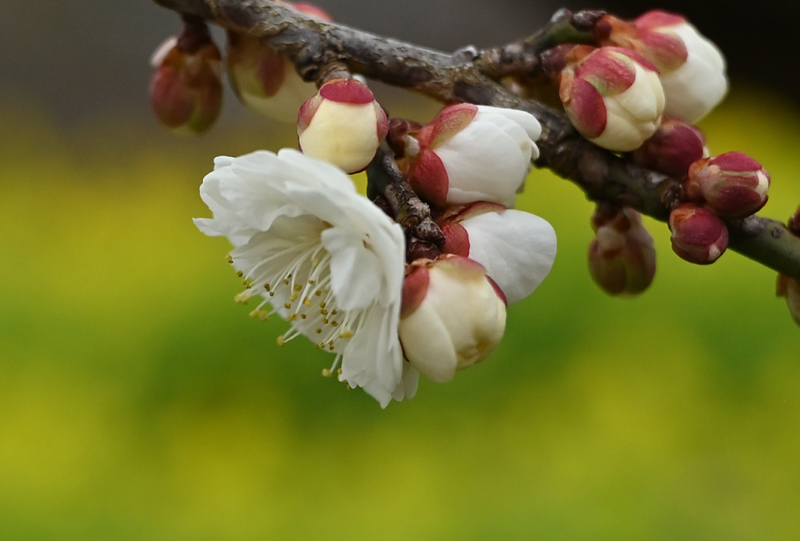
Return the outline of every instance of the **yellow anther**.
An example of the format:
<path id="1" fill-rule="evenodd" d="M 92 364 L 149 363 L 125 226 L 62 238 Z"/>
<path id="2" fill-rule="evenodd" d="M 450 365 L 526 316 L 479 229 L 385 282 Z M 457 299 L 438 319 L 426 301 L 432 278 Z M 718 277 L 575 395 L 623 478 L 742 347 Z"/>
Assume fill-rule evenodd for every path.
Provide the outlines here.
<path id="1" fill-rule="evenodd" d="M 285 303 L 284 305 L 285 309 L 289 309 L 291 308 L 291 304 L 289 303 Z"/>
<path id="2" fill-rule="evenodd" d="M 351 338 L 353 336 L 353 332 L 349 329 L 344 328 L 340 333 L 340 338 L 347 339 Z"/>
<path id="3" fill-rule="evenodd" d="M 294 288 L 294 291 L 298 292 L 302 290 L 303 288 L 304 287 L 300 284 L 295 284 Z"/>
<path id="4" fill-rule="evenodd" d="M 233 262 L 233 259 L 231 255 L 229 253 L 226 257 L 226 261 L 230 264 L 234 263 Z"/>
<path id="5" fill-rule="evenodd" d="M 308 298 L 304 298 L 302 302 L 303 304 L 304 305 L 308 307 L 312 307 L 312 303 Z"/>
<path id="6" fill-rule="evenodd" d="M 329 322 L 330 321 L 326 318 L 323 318 L 322 322 L 324 323 L 322 324 L 328 324 Z"/>
<path id="7" fill-rule="evenodd" d="M 285 338 L 283 335 L 279 335 L 277 338 L 277 345 L 279 346 L 283 346 L 285 343 Z"/>
<path id="8" fill-rule="evenodd" d="M 319 296 L 321 295 L 321 291 L 319 290 L 318 290 L 314 292 L 315 296 Z"/>
<path id="9" fill-rule="evenodd" d="M 327 315 L 328 315 L 328 311 L 324 309 L 323 308 L 320 312 L 320 314 L 324 316 Z"/>
<path id="10" fill-rule="evenodd" d="M 315 331 L 315 333 L 320 334 L 322 333 L 322 329 L 321 328 L 317 328 Z"/>
<path id="11" fill-rule="evenodd" d="M 289 298 L 290 301 L 293 302 L 296 300 L 297 300 L 298 296 L 297 293 L 292 293 Z"/>
<path id="12" fill-rule="evenodd" d="M 306 314 L 302 314 L 300 315 L 301 319 L 305 320 L 307 317 L 307 315 Z"/>
<path id="13" fill-rule="evenodd" d="M 275 293 L 274 291 L 270 291 L 269 294 L 270 297 L 272 297 L 276 294 Z"/>
<path id="14" fill-rule="evenodd" d="M 243 272 L 240 270 L 238 271 L 236 272 L 238 273 L 236 273 L 238 277 L 242 277 L 243 276 Z"/>
<path id="15" fill-rule="evenodd" d="M 322 370 L 322 376 L 325 377 L 331 377 L 332 374 L 330 370 L 326 368 Z"/>
<path id="16" fill-rule="evenodd" d="M 309 285 L 313 285 L 317 282 L 315 280 L 311 279 L 309 279 L 308 282 Z"/>
<path id="17" fill-rule="evenodd" d="M 295 321 L 297 319 L 297 315 L 296 313 L 292 313 L 285 319 L 289 322 Z"/>
<path id="18" fill-rule="evenodd" d="M 331 326 L 336 327 L 339 325 L 337 321 L 332 321 L 331 324 Z"/>
<path id="19" fill-rule="evenodd" d="M 319 306 L 321 307 L 319 308 L 325 309 L 326 307 L 326 302 L 322 301 L 324 302 L 321 302 Z"/>
<path id="20" fill-rule="evenodd" d="M 264 286 L 264 287 L 266 291 L 270 291 L 271 287 L 269 283 L 265 283 Z"/>
<path id="21" fill-rule="evenodd" d="M 248 304 L 247 303 L 249 299 L 249 295 L 246 293 L 239 293 L 241 294 L 237 294 L 234 298 L 234 302 L 242 304 Z"/>
<path id="22" fill-rule="evenodd" d="M 335 308 L 331 313 L 332 316 L 334 316 L 338 314 L 338 312 Z"/>

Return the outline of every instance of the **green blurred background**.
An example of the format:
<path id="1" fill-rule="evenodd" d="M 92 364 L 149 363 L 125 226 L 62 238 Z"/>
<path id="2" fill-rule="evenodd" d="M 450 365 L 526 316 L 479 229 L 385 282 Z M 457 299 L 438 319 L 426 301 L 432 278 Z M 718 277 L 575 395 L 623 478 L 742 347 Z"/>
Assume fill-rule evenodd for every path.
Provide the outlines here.
<path id="1" fill-rule="evenodd" d="M 575 186 L 535 170 L 518 206 L 549 219 L 559 233 L 559 254 L 550 277 L 530 298 L 510 308 L 506 337 L 491 358 L 443 385 L 422 381 L 416 398 L 381 409 L 372 398 L 319 375 L 332 359 L 300 339 L 278 348 L 275 341 L 286 323 L 248 319 L 248 308 L 232 302 L 240 283 L 225 262 L 226 240 L 207 238 L 195 229 L 190 218 L 209 215 L 196 192 L 215 155 L 294 145 L 292 130 L 255 117 L 229 100 L 221 123 L 206 138 L 184 139 L 162 132 L 146 114 L 146 57 L 130 68 L 144 75 L 136 92 L 143 106 L 111 100 L 93 109 L 76 93 L 73 112 L 18 82 L 0 84 L 0 386 L 0 540 L 254 540 L 258 539 L 525 540 L 751 540 L 800 538 L 800 334 L 774 290 L 776 274 L 732 252 L 707 269 L 686 264 L 671 254 L 666 226 L 648 221 L 660 254 L 656 279 L 649 292 L 637 299 L 609 299 L 591 283 L 585 264 L 591 206 Z M 720 108 L 702 123 L 713 153 L 740 149 L 758 158 L 773 175 L 771 198 L 763 214 L 785 220 L 800 201 L 800 111 L 779 95 L 741 83 Z M 424 100 L 377 88 L 391 113 L 427 121 L 436 110 Z M 170 29 L 176 21 L 146 2 L 143 11 Z M 93 79 L 73 82 L 88 87 L 112 75 L 101 70 Z M 134 49 L 156 46 L 160 37 L 135 43 Z"/>

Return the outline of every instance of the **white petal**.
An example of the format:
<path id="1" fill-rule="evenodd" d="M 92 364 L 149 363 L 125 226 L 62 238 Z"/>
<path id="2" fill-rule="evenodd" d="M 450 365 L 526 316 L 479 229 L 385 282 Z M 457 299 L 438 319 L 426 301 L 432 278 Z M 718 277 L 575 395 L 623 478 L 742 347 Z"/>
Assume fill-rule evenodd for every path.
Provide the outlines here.
<path id="1" fill-rule="evenodd" d="M 365 247 L 363 243 L 362 236 L 341 228 L 326 229 L 322 234 L 322 244 L 331 255 L 331 287 L 337 299 L 337 305 L 346 310 L 365 309 L 376 300 L 380 292 L 382 269 L 382 263 L 376 254 Z"/>
<path id="2" fill-rule="evenodd" d="M 552 227 L 546 220 L 529 213 L 511 209 L 498 213 L 492 212 L 479 215 L 460 222 L 469 235 L 470 249 L 469 257 L 485 267 L 489 276 L 493 279 L 504 293 L 509 304 L 520 301 L 532 293 L 548 275 L 555 258 L 557 246 L 556 236 Z"/>

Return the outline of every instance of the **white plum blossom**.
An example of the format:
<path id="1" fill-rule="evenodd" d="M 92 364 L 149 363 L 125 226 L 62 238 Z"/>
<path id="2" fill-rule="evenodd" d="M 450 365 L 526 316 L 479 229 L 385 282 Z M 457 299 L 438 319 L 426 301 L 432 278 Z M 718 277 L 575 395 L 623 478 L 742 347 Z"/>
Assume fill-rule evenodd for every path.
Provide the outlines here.
<path id="1" fill-rule="evenodd" d="M 497 285 L 504 294 L 509 305 L 519 302 L 531 294 L 548 275 L 555 259 L 557 248 L 556 234 L 552 226 L 541 217 L 525 212 L 487 203 L 477 203 L 460 212 L 456 217 L 448 220 L 441 226 L 446 238 L 445 251 L 470 258 L 483 266 L 487 274 Z"/>
<path id="2" fill-rule="evenodd" d="M 689 122 L 696 122 L 710 111 L 723 99 L 727 92 L 726 63 L 721 51 L 682 16 L 655 10 L 643 15 L 634 21 L 639 40 L 636 49 L 656 65 L 660 72 L 660 77 L 666 99 L 665 114 L 678 117 Z"/>
<path id="3" fill-rule="evenodd" d="M 523 111 L 462 103 L 445 107 L 430 124 L 424 127 L 415 137 L 406 136 L 406 152 L 409 164 L 408 169 L 409 182 L 420 197 L 438 206 L 486 201 L 512 206 L 516 195 L 531 168 L 531 161 L 539 157 L 539 150 L 535 143 L 541 134 L 541 126 L 534 116 Z"/>
<path id="4" fill-rule="evenodd" d="M 358 193 L 349 178 L 337 167 L 285 148 L 277 154 L 261 151 L 237 158 L 223 157 L 215 159 L 215 170 L 205 177 L 200 192 L 213 214 L 212 218 L 194 219 L 198 228 L 209 236 L 226 236 L 234 246 L 229 259 L 243 278 L 247 288 L 236 299 L 242 302 L 254 297 L 262 300 L 250 315 L 264 319 L 270 314 L 263 308 L 269 303 L 275 312 L 290 322 L 292 329 L 278 340 L 280 344 L 304 334 L 321 348 L 336 354 L 331 372 L 340 364 L 339 379 L 354 387 L 361 387 L 385 407 L 390 401 L 413 397 L 416 391 L 418 373 L 404 358 L 398 335 L 405 256 L 405 243 L 402 229 L 373 204 Z"/>
<path id="5" fill-rule="evenodd" d="M 456 371 L 468 367 L 485 359 L 493 350 L 504 334 L 506 318 L 505 302 L 501 294 L 487 277 L 485 269 L 479 264 L 462 256 L 446 254 L 435 260 L 419 260 L 405 279 L 403 290 L 403 308 L 399 331 L 405 354 L 411 364 L 433 382 L 446 382 L 452 379 Z"/>

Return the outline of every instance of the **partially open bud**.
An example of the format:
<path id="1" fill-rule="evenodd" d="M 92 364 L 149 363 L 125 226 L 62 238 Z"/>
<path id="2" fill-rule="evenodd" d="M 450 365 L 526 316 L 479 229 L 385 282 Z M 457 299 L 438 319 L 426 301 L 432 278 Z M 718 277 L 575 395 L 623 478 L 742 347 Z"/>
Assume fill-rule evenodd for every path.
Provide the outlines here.
<path id="1" fill-rule="evenodd" d="M 592 217 L 592 225 L 596 232 L 596 237 L 589 246 L 589 268 L 592 278 L 603 290 L 612 295 L 634 295 L 640 293 L 649 287 L 653 280 L 656 268 L 656 255 L 652 238 L 643 225 L 640 214 L 633 209 L 625 208 L 609 212 L 599 207 Z"/>
<path id="2" fill-rule="evenodd" d="M 516 195 L 531 167 L 531 160 L 538 158 L 539 152 L 535 142 L 541 134 L 541 127 L 537 119 L 527 112 L 464 103 L 445 107 L 430 124 L 424 127 L 416 137 L 407 136 L 405 151 L 409 182 L 420 197 L 438 206 L 486 201 L 512 206 Z"/>
<path id="3" fill-rule="evenodd" d="M 211 39 L 205 24 L 187 23 L 181 35 L 169 39 L 162 44 L 151 59 L 151 64 L 156 70 L 151 81 L 149 91 L 152 108 L 161 123 L 177 133 L 190 134 L 202 133 L 208 129 L 218 117 L 222 104 L 221 61 L 221 54 Z"/>
<path id="4" fill-rule="evenodd" d="M 419 260 L 412 265 L 411 272 L 406 276 L 403 287 L 403 300 L 399 333 L 405 356 L 416 369 L 433 381 L 444 382 L 451 380 L 457 370 L 468 367 L 486 358 L 499 342 L 504 333 L 506 317 L 505 303 L 502 295 L 488 278 L 482 266 L 468 258 L 446 254 L 435 260 Z"/>
<path id="5" fill-rule="evenodd" d="M 704 116 L 720 102 L 727 92 L 727 81 L 725 73 L 725 60 L 718 48 L 683 17 L 679 15 L 653 10 L 637 18 L 633 23 L 637 29 L 640 46 L 635 49 L 651 61 L 661 72 L 661 81 L 666 99 L 665 114 L 679 117 L 689 122 L 695 122 Z"/>
<path id="6" fill-rule="evenodd" d="M 258 38 L 229 31 L 226 62 L 228 76 L 231 86 L 242 103 L 267 117 L 281 122 L 292 123 L 296 122 L 299 109 L 304 102 L 316 94 L 317 88 L 315 84 L 305 81 L 300 77 L 291 61 L 262 44 Z M 289 7 L 327 22 L 333 19 L 319 7 L 307 3 L 285 4 Z"/>
<path id="7" fill-rule="evenodd" d="M 658 71 L 649 61 L 633 51 L 617 47 L 605 47 L 593 49 L 587 46 L 577 46 L 567 56 L 568 66 L 562 71 L 559 93 L 566 112 L 575 128 L 586 138 L 599 146 L 614 151 L 633 151 L 654 133 L 660 124 L 664 106 L 664 95 L 658 76 Z"/>
<path id="8" fill-rule="evenodd" d="M 731 219 L 739 219 L 753 214 L 763 207 L 767 201 L 770 176 L 760 163 L 745 154 L 737 152 L 729 152 L 715 157 L 698 160 L 691 165 L 686 186 L 687 195 L 694 201 L 703 202 L 719 216 Z"/>
<path id="9" fill-rule="evenodd" d="M 361 171 L 370 163 L 387 132 L 388 124 L 386 115 L 367 86 L 357 79 L 334 79 L 323 84 L 316 95 L 302 105 L 298 118 L 298 134 L 299 144 L 303 153 L 315 158 L 327 161 L 350 173 Z"/>
<path id="10" fill-rule="evenodd" d="M 669 218 L 669 227 L 672 233 L 671 239 L 673 251 L 682 258 L 687 261 L 698 264 L 710 264 L 717 260 L 727 248 L 728 240 L 728 231 L 726 226 L 720 218 L 710 210 L 690 203 L 679 206 L 672 211 Z"/>
<path id="11" fill-rule="evenodd" d="M 796 281 L 780 273 L 778 276 L 776 288 L 776 294 L 781 297 L 785 297 L 791 315 L 795 322 L 800 326 L 800 284 Z"/>
<path id="12" fill-rule="evenodd" d="M 508 304 L 513 304 L 527 297 L 539 286 L 549 273 L 554 261 L 557 245 L 555 232 L 547 221 L 530 213 L 506 208 L 498 204 L 479 202 L 462 209 L 456 215 L 447 215 L 440 225 L 446 239 L 443 251 L 467 257 L 481 264 L 506 297 Z"/>
<path id="13" fill-rule="evenodd" d="M 683 177 L 687 174 L 692 163 L 706 156 L 705 137 L 699 129 L 692 125 L 674 117 L 664 117 L 660 126 L 653 135 L 643 145 L 633 152 L 633 159 L 639 165 L 662 172 L 675 177 Z"/>

